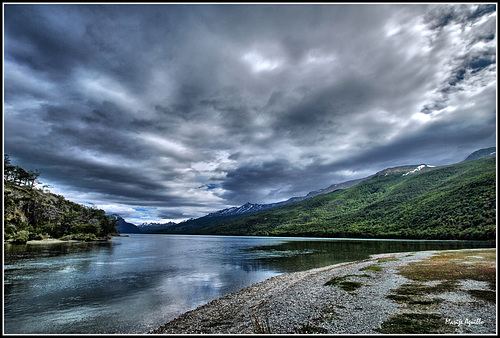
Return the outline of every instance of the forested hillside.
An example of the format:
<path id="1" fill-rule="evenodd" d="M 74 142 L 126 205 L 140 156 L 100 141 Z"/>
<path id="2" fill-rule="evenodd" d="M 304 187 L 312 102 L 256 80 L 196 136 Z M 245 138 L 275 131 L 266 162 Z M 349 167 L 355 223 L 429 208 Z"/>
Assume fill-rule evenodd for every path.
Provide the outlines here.
<path id="1" fill-rule="evenodd" d="M 247 217 L 202 229 L 197 233 L 204 234 L 338 237 L 393 238 L 436 239 L 496 239 L 496 157 L 487 158 L 443 167 L 430 168 L 407 176 L 397 172 L 384 171 L 365 181 L 351 188 L 337 191 L 283 207 L 257 213 Z"/>
<path id="2" fill-rule="evenodd" d="M 17 166 L 12 166 L 9 159 L 5 156 L 4 169 L 4 239 L 20 244 L 33 239 L 54 238 L 88 240 L 106 239 L 108 235 L 117 234 L 116 221 L 106 215 L 104 210 L 86 206 L 66 200 L 64 196 L 58 195 L 35 188 L 34 181 L 19 179 L 29 172 Z M 37 171 L 36 178 L 41 175 Z"/>

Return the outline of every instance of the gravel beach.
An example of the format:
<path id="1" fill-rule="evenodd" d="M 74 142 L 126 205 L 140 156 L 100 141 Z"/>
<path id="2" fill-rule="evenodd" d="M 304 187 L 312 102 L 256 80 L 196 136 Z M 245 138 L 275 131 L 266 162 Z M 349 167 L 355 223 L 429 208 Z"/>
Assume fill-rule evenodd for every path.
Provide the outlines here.
<path id="1" fill-rule="evenodd" d="M 433 299 L 439 298 L 439 302 L 426 302 L 432 305 L 417 306 L 399 302 L 386 296 L 394 294 L 396 289 L 412 281 L 397 272 L 400 267 L 428 259 L 440 251 L 416 252 L 375 255 L 366 260 L 341 264 L 300 272 L 283 274 L 271 278 L 210 302 L 184 314 L 149 333 L 158 334 L 277 334 L 310 333 L 341 334 L 377 334 L 383 323 L 396 316 L 404 314 L 438 316 L 448 329 L 454 333 L 475 334 L 496 334 L 496 302 L 484 300 L 471 296 L 469 290 L 490 290 L 488 283 L 475 280 L 460 280 L 457 289 L 428 296 Z M 333 279 L 346 282 L 343 286 L 356 285 L 355 290 L 324 284 Z M 429 281 L 429 287 L 437 282 Z"/>

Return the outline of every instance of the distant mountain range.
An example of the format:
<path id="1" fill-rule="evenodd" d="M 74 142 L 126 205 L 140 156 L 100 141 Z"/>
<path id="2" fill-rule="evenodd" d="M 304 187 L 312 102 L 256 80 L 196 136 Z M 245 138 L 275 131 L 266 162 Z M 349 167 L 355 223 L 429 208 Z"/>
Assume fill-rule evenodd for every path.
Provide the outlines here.
<path id="1" fill-rule="evenodd" d="M 298 202 L 311 199 L 317 196 L 328 194 L 340 190 L 345 190 L 354 187 L 367 180 L 380 176 L 384 176 L 396 174 L 404 176 L 427 171 L 437 167 L 425 164 L 415 164 L 388 168 L 367 177 L 335 184 L 331 185 L 326 188 L 313 191 L 302 197 L 293 197 L 285 201 L 268 204 L 260 204 L 246 203 L 241 206 L 228 208 L 211 213 L 199 218 L 191 219 L 178 223 L 152 223 L 131 227 L 132 224 L 119 219 L 119 223 L 124 225 L 118 230 L 122 233 L 130 233 L 139 231 L 145 233 L 197 233 L 204 229 L 235 220 L 268 210 L 286 206 Z M 496 146 L 476 151 L 467 157 L 463 162 L 467 162 L 496 155 Z"/>
<path id="2" fill-rule="evenodd" d="M 131 223 L 127 222 L 120 216 L 116 214 L 113 214 L 109 216 L 110 218 L 118 220 L 118 224 L 116 227 L 120 234 L 131 233 L 143 233 L 137 226 Z"/>
<path id="3" fill-rule="evenodd" d="M 157 223 L 151 222 L 149 223 L 143 223 L 139 225 L 137 225 L 137 228 L 143 233 L 150 233 L 160 229 L 162 229 L 166 227 L 175 225 L 177 223 L 173 222 L 163 223 Z"/>
<path id="4" fill-rule="evenodd" d="M 194 219 L 190 219 L 179 223 L 170 223 L 162 227 L 149 231 L 152 233 L 192 233 L 208 226 L 211 226 L 223 223 L 227 221 L 233 220 L 266 210 L 275 208 L 291 204 L 323 194 L 326 194 L 341 189 L 346 189 L 359 183 L 368 178 L 354 180 L 332 185 L 326 188 L 310 192 L 305 196 L 301 197 L 293 197 L 285 201 L 268 204 L 256 204 L 248 202 L 241 206 L 228 208 L 214 212 L 202 217 Z"/>

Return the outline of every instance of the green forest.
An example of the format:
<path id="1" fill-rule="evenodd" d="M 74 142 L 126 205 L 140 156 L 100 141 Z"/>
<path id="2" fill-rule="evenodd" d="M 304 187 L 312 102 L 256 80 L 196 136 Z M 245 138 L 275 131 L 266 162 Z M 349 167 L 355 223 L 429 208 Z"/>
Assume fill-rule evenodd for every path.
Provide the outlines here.
<path id="1" fill-rule="evenodd" d="M 496 239 L 496 156 L 442 167 L 437 167 L 405 176 L 398 172 L 393 173 L 385 171 L 349 189 L 336 191 L 282 207 L 256 213 L 246 217 L 201 229 L 197 233 L 204 234 L 233 235 L 288 236 L 379 238 L 487 240 Z"/>
<path id="2" fill-rule="evenodd" d="M 29 240 L 37 240 L 49 238 L 83 240 L 87 241 L 107 239 L 109 236 L 117 234 L 117 220 L 112 219 L 106 215 L 105 211 L 66 200 L 64 196 L 51 193 L 42 190 L 47 187 L 36 181 L 41 174 L 37 171 L 28 171 L 18 166 L 12 165 L 9 155 L 4 155 L 4 240 L 14 243 L 25 243 Z M 36 188 L 40 184 L 43 188 Z"/>

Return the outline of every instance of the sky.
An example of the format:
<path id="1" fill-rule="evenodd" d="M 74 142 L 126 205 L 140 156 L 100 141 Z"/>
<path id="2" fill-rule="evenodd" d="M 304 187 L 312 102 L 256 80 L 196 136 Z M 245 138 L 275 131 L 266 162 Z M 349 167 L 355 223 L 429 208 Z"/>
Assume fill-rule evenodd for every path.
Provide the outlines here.
<path id="1" fill-rule="evenodd" d="M 497 21 L 495 4 L 121 4 L 4 4 L 3 69 L 4 92 L 3 111 L 4 151 L 15 165 L 42 172 L 39 180 L 70 200 L 116 213 L 131 223 L 180 221 L 248 202 L 261 204 L 276 202 L 353 179 L 362 178 L 389 167 L 412 164 L 444 165 L 460 162 L 476 150 L 496 145 L 496 71 Z"/>

